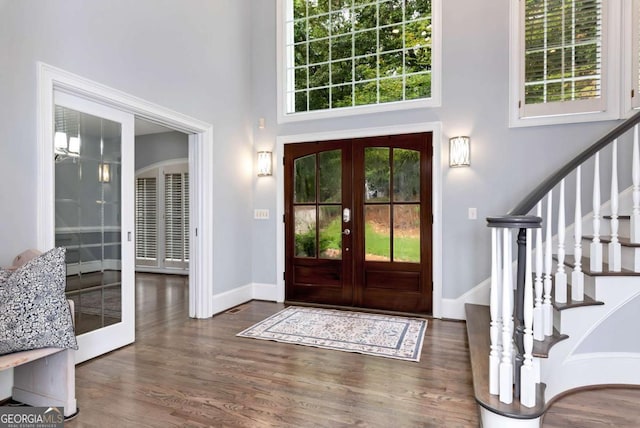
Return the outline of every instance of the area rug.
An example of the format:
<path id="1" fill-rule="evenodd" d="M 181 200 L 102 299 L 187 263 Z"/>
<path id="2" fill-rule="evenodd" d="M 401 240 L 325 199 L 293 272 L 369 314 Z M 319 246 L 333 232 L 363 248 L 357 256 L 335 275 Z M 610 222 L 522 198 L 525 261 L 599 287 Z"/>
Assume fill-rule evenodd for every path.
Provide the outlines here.
<path id="1" fill-rule="evenodd" d="M 337 350 L 418 362 L 420 357 L 427 321 L 423 319 L 373 314 L 358 312 L 291 306 L 277 313 L 241 332 L 237 336 Z"/>

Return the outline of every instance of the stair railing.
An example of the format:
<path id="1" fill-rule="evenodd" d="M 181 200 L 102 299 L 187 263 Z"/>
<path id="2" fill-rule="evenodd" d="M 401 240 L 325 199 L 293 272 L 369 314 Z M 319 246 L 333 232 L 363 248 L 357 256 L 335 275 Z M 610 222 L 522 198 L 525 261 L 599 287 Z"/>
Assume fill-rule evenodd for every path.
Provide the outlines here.
<path id="1" fill-rule="evenodd" d="M 533 350 L 534 343 L 554 335 L 553 316 L 554 299 L 560 305 L 570 301 L 581 302 L 584 298 L 584 281 L 585 269 L 592 273 L 607 271 L 619 272 L 624 268 L 640 272 L 640 262 L 630 262 L 635 266 L 623 266 L 620 230 L 618 161 L 618 142 L 631 139 L 632 201 L 629 231 L 630 243 L 640 243 L 640 163 L 639 136 L 640 112 L 619 125 L 546 179 L 505 216 L 486 218 L 491 232 L 492 249 L 491 264 L 489 385 L 490 393 L 498 396 L 501 402 L 509 404 L 516 398 L 523 406 L 532 407 L 542 403 L 536 403 L 537 385 L 540 381 L 539 365 L 534 365 Z M 607 227 L 603 227 L 605 217 L 601 212 L 601 190 L 600 163 L 602 150 L 611 146 L 611 184 L 610 218 Z M 582 206 L 583 172 L 592 158 L 593 165 L 592 212 L 585 224 Z M 565 193 L 569 180 L 576 183 L 570 190 L 575 192 L 573 219 L 573 244 L 567 245 L 565 237 L 567 229 L 565 208 L 566 204 Z M 514 269 L 512 253 L 514 238 L 517 244 L 517 256 Z M 592 229 L 592 236 L 582 236 L 585 225 Z M 583 264 L 583 253 L 591 256 L 589 265 Z M 553 196 L 557 194 L 557 207 L 554 213 Z M 589 239 L 589 245 L 583 246 L 584 239 Z M 609 231 L 609 236 L 603 235 L 602 230 Z M 632 138 L 626 137 L 633 130 Z"/>

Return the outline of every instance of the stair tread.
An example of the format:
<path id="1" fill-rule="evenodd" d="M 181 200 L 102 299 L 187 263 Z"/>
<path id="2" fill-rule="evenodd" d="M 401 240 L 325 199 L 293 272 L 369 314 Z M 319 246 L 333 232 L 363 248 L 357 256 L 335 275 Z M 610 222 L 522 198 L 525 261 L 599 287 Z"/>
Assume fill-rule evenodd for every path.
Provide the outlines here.
<path id="1" fill-rule="evenodd" d="M 631 238 L 619 236 L 618 240 L 622 246 L 626 247 L 635 248 L 640 248 L 640 243 L 632 243 L 630 239 Z M 603 243 L 610 243 L 611 241 L 611 237 L 607 235 L 602 235 L 604 236 L 600 236 L 600 241 Z M 583 235 L 583 240 L 592 240 L 594 236 L 590 235 L 585 235 L 584 237 Z"/>
<path id="2" fill-rule="evenodd" d="M 529 408 L 522 405 L 516 399 L 510 404 L 501 403 L 498 396 L 489 394 L 489 384 L 490 318 L 489 307 L 485 305 L 465 304 L 466 320 L 469 347 L 475 397 L 478 404 L 491 411 L 504 416 L 523 419 L 531 419 L 539 417 L 545 412 L 546 408 L 544 397 L 545 384 L 541 383 L 537 385 L 536 398 L 536 406 Z"/>
<path id="3" fill-rule="evenodd" d="M 582 271 L 587 275 L 596 277 L 599 276 L 640 276 L 640 274 L 623 268 L 620 272 L 612 272 L 608 271 L 608 263 L 603 263 L 603 272 L 592 272 L 590 268 L 590 259 L 587 257 L 581 257 L 581 263 Z M 565 258 L 564 263 L 566 266 L 573 267 L 575 262 L 574 261 L 575 259 L 573 255 L 566 255 Z M 566 275 L 570 278 L 572 272 L 568 271 Z M 557 256 L 555 255 L 553 257 L 557 262 Z"/>
<path id="4" fill-rule="evenodd" d="M 567 295 L 567 302 L 563 303 L 558 302 L 554 300 L 552 304 L 556 310 L 561 311 L 572 308 L 589 306 L 604 305 L 604 302 L 598 301 L 585 294 L 583 300 L 579 301 L 571 299 L 571 293 L 570 286 L 568 286 Z"/>
<path id="5" fill-rule="evenodd" d="M 618 215 L 618 220 L 630 220 L 631 215 Z M 604 215 L 603 218 L 606 219 L 611 220 L 612 218 L 612 216 L 610 215 Z"/>
<path id="6" fill-rule="evenodd" d="M 543 341 L 534 341 L 533 352 L 534 357 L 544 358 L 548 358 L 549 352 L 553 346 L 561 341 L 569 338 L 569 336 L 565 334 L 561 334 L 558 330 L 554 328 L 552 336 L 546 336 Z"/>

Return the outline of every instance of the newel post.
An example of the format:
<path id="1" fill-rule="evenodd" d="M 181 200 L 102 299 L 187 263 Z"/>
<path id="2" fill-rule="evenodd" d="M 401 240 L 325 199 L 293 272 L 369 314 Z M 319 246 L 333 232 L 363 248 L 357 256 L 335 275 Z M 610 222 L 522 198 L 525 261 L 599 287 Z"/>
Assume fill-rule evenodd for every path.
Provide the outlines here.
<path id="1" fill-rule="evenodd" d="M 498 306 L 502 311 L 501 323 L 503 336 L 501 346 L 502 357 L 499 370 L 500 400 L 506 403 L 512 402 L 513 397 L 520 398 L 521 382 L 520 376 L 523 364 L 529 356 L 525 355 L 525 344 L 533 341 L 532 321 L 528 315 L 526 324 L 524 315 L 533 313 L 532 266 L 527 266 L 527 262 L 531 264 L 531 250 L 531 234 L 526 230 L 540 228 L 542 220 L 539 216 L 502 216 L 487 218 L 488 228 L 504 229 L 504 238 L 502 248 L 492 248 L 493 253 L 500 252 L 503 256 L 502 264 L 497 268 L 503 272 L 502 291 L 500 297 L 492 289 L 491 310 L 492 315 L 498 312 L 493 306 Z M 516 286 L 514 291 L 511 280 L 513 273 L 510 255 L 513 242 L 507 238 L 511 236 L 510 229 L 517 229 L 517 259 Z M 515 360 L 515 368 L 511 366 L 511 351 L 514 343 L 516 351 Z M 525 302 L 532 307 L 525 309 Z M 496 239 L 492 239 L 493 243 L 500 242 Z M 525 338 L 529 334 L 532 338 Z M 493 297 L 498 297 L 499 301 Z"/>

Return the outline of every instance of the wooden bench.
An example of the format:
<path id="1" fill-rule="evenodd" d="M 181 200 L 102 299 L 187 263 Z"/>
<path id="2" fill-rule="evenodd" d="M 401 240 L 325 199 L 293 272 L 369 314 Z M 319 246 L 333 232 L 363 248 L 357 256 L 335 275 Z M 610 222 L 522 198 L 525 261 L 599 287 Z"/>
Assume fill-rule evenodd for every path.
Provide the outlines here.
<path id="1" fill-rule="evenodd" d="M 75 394 L 75 358 L 73 349 L 49 348 L 44 348 L 7 354 L 0 357 L 0 371 L 13 368 L 13 379 L 12 398 L 16 401 L 32 406 L 45 407 L 64 407 L 64 417 L 72 417 L 77 411 L 77 406 Z M 69 301 L 72 315 L 74 312 L 73 302 Z"/>

